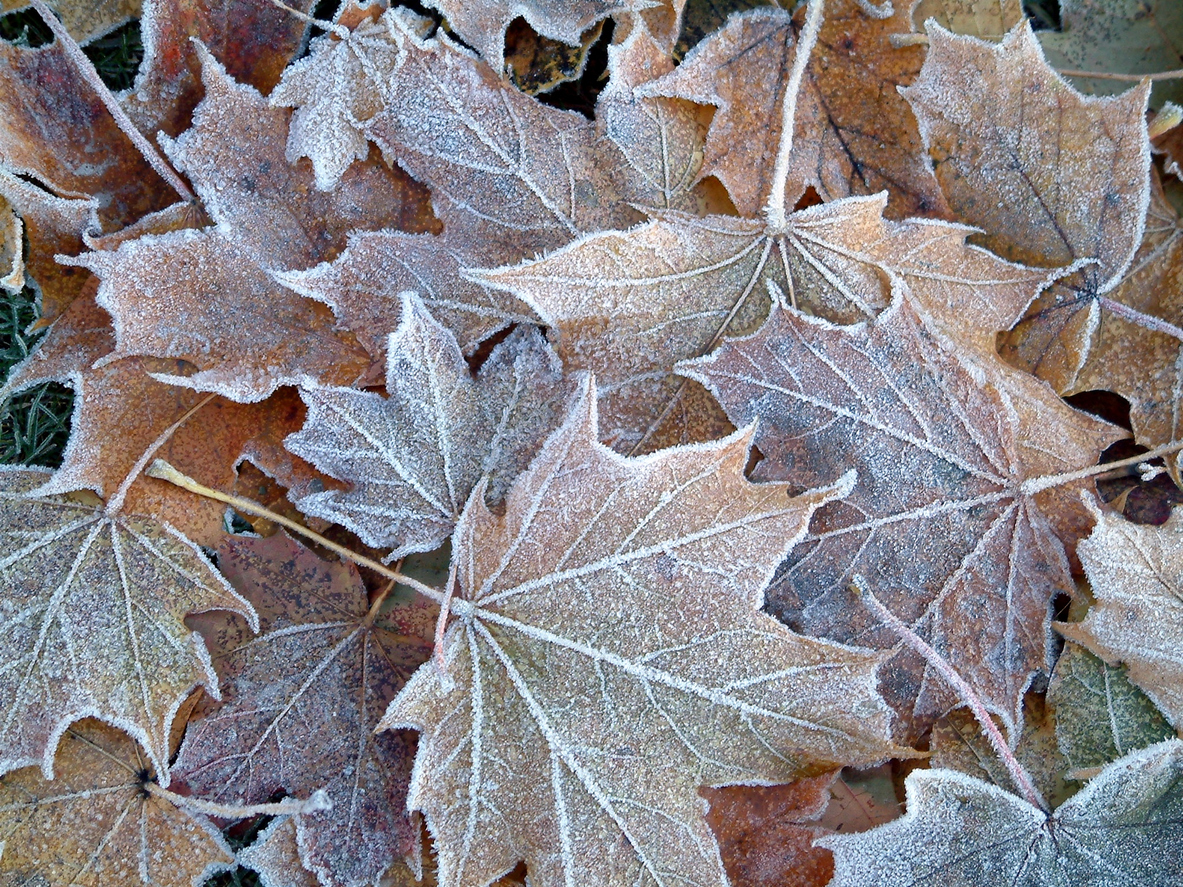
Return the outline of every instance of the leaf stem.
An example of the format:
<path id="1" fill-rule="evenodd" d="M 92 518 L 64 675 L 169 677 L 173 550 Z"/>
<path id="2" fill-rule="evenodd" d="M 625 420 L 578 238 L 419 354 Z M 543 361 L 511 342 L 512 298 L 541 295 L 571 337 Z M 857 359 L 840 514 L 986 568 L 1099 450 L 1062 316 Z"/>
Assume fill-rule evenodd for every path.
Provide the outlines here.
<path id="1" fill-rule="evenodd" d="M 1175 79 L 1183 79 L 1183 69 L 1179 69 L 1147 74 L 1128 74 L 1062 69 L 1056 69 L 1058 73 L 1064 76 L 1083 78 L 1121 81 L 1138 83 L 1143 80 L 1156 81 Z"/>
<path id="2" fill-rule="evenodd" d="M 186 203 L 197 203 L 197 198 L 181 177 L 168 163 L 163 156 L 136 127 L 102 80 L 93 65 L 44 0 L 31 0 L 31 4 L 51 30 L 67 56 L 75 66 L 84 80 L 90 85 L 113 118 L 117 126 L 130 140 L 147 162 L 178 194 Z"/>
<path id="3" fill-rule="evenodd" d="M 889 610 L 868 590 L 861 587 L 858 576 L 849 588 L 874 613 L 929 663 L 950 685 L 974 714 L 986 736 L 1005 765 L 1014 783 L 1020 790 L 1028 802 L 1047 813 L 1048 807 L 1025 769 L 1015 756 L 977 693 L 952 667 L 946 659 Z"/>
<path id="4" fill-rule="evenodd" d="M 316 813 L 330 810 L 333 805 L 324 790 L 317 790 L 306 800 L 290 798 L 274 803 L 267 803 L 252 805 L 225 805 L 175 793 L 152 782 L 146 782 L 145 789 L 150 793 L 176 806 L 207 815 L 228 819 L 241 819 L 263 815 L 290 815 Z"/>
<path id="5" fill-rule="evenodd" d="M 119 487 L 106 504 L 105 511 L 108 516 L 116 514 L 122 507 L 131 485 L 143 471 L 148 462 L 155 454 L 175 433 L 191 417 L 210 402 L 216 395 L 211 393 L 201 400 L 161 433 L 146 449 L 140 457 L 133 465 Z"/>
<path id="6" fill-rule="evenodd" d="M 288 5 L 280 0 L 270 0 L 274 5 L 301 20 L 330 33 L 342 40 L 347 39 L 351 34 L 348 28 L 336 23 L 318 19 Z"/>
<path id="7" fill-rule="evenodd" d="M 1183 441 L 1173 441 L 1147 452 L 1118 461 L 1103 463 L 1086 468 L 1060 474 L 1030 478 L 1021 485 L 1021 489 L 1024 494 L 1033 495 L 1047 489 L 1090 477 L 1101 475 L 1127 466 L 1131 466 L 1183 450 Z"/>
<path id="8" fill-rule="evenodd" d="M 804 27 L 798 38 L 793 63 L 783 97 L 781 112 L 781 134 L 769 193 L 765 209 L 765 217 L 770 228 L 776 231 L 782 230 L 787 222 L 785 198 L 793 138 L 796 106 L 802 78 L 818 36 L 823 16 L 824 0 L 810 0 Z"/>
<path id="9" fill-rule="evenodd" d="M 1115 315 L 1125 320 L 1153 331 L 1163 333 L 1183 342 L 1183 329 L 1160 318 L 1145 313 L 1104 296 L 1099 296 L 1098 301 L 1101 306 Z"/>
<path id="10" fill-rule="evenodd" d="M 446 596 L 436 589 L 411 577 L 389 568 L 379 562 L 358 554 L 343 546 L 330 540 L 292 520 L 250 500 L 222 492 L 203 485 L 185 475 L 164 460 L 156 459 L 146 471 L 148 476 L 164 480 L 189 491 L 227 504 L 241 511 L 268 519 L 330 550 L 353 563 L 367 568 L 397 583 L 410 588 L 437 603 L 443 603 Z"/>

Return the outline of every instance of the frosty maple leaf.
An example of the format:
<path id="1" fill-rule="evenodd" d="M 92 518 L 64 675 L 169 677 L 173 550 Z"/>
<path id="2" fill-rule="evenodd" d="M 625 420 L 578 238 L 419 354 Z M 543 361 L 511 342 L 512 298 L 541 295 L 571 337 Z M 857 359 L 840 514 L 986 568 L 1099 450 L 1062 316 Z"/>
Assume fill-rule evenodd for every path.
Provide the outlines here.
<path id="1" fill-rule="evenodd" d="M 198 683 L 216 695 L 218 683 L 201 639 L 183 625 L 186 614 L 224 608 L 255 622 L 252 606 L 232 590 L 194 545 L 167 525 L 151 519 L 120 513 L 111 514 L 62 496 L 29 495 L 50 478 L 43 472 L 5 465 L 0 473 L 0 536 L 5 554 L 0 563 L 7 587 L 0 606 L 6 644 L 0 678 L 0 772 L 38 763 L 48 779 L 53 775 L 53 752 L 66 726 L 82 717 L 97 716 L 127 732 L 143 745 L 163 783 L 168 784 L 168 731 L 182 701 Z"/>
<path id="2" fill-rule="evenodd" d="M 782 485 L 753 486 L 741 476 L 749 445 L 747 434 L 627 460 L 597 442 L 595 397 L 586 379 L 576 405 L 508 496 L 503 518 L 488 511 L 478 486 L 458 525 L 453 548 L 458 587 L 450 608 L 457 617 L 443 639 L 444 668 L 421 667 L 391 705 L 381 726 L 412 726 L 422 732 L 408 804 L 426 813 L 438 854 L 442 886 L 486 884 L 525 858 L 533 883 L 655 884 L 675 875 L 687 885 L 727 884 L 696 793 L 698 785 L 783 780 L 817 763 L 870 762 L 892 753 L 885 736 L 886 710 L 874 691 L 876 655 L 796 636 L 757 610 L 765 583 L 777 561 L 802 532 L 813 509 L 837 493 L 833 488 L 790 499 Z"/>
<path id="3" fill-rule="evenodd" d="M 704 382 L 738 425 L 759 420 L 756 442 L 765 457 L 755 476 L 812 486 L 841 468 L 858 468 L 860 480 L 850 496 L 819 513 L 808 536 L 782 568 L 770 595 L 770 610 L 795 627 L 848 642 L 893 646 L 896 637 L 878 628 L 847 590 L 853 576 L 862 575 L 898 616 L 925 636 L 1012 726 L 1019 722 L 1020 699 L 1033 674 L 1045 668 L 1049 605 L 1055 594 L 1072 588 L 1064 552 L 1044 514 L 1077 524 L 1063 533 L 1070 539 L 1085 519 L 1063 491 L 1042 487 L 1040 479 L 1090 464 L 1115 435 L 1112 428 L 1068 408 L 1043 385 L 999 363 L 966 366 L 948 343 L 934 336 L 917 317 L 906 294 L 872 323 L 844 328 L 778 308 L 755 336 L 726 343 L 710 356 L 678 365 L 678 372 Z M 942 683 L 930 684 L 925 664 L 915 661 L 890 670 L 889 699 L 909 713 L 915 730 L 953 702 Z"/>
<path id="4" fill-rule="evenodd" d="M 1110 661 L 1119 661 L 1128 666 L 1130 679 L 1145 691 L 1178 727 L 1183 721 L 1183 660 L 1178 639 L 1183 627 L 1183 608 L 1179 583 L 1183 561 L 1183 512 L 1174 511 L 1168 523 L 1160 527 L 1136 525 L 1116 515 L 1101 510 L 1096 511 L 1097 529 L 1077 547 L 1096 601 L 1083 623 L 1057 623 L 1059 632 Z"/>
<path id="5" fill-rule="evenodd" d="M 219 562 L 229 578 L 258 611 L 261 636 L 252 637 L 246 621 L 236 616 L 206 614 L 195 621 L 211 644 L 225 694 L 221 704 L 206 703 L 191 721 L 173 773 L 203 797 L 220 802 L 261 803 L 278 790 L 303 797 L 323 788 L 334 806 L 330 815 L 302 815 L 295 818 L 300 859 L 328 887 L 374 884 L 399 858 L 418 858 L 419 828 L 406 814 L 404 801 L 414 743 L 406 734 L 373 734 L 373 727 L 413 669 L 429 656 L 436 609 L 427 603 L 381 608 L 381 599 L 371 604 L 355 567 L 325 562 L 281 533 L 268 539 L 232 539 L 219 548 Z"/>
<path id="6" fill-rule="evenodd" d="M 133 739 L 107 725 L 88 719 L 64 731 L 51 782 L 33 767 L 0 777 L 0 883 L 7 885 L 78 885 L 82 887 L 138 883 L 170 887 L 192 887 L 216 873 L 233 867 L 234 855 L 219 831 L 207 820 L 181 809 L 147 788 L 157 780 L 150 761 L 145 759 Z"/>
<path id="7" fill-rule="evenodd" d="M 1000 883 L 1029 887 L 1068 883 L 1082 887 L 1139 887 L 1163 882 L 1165 873 L 1178 873 L 1183 865 L 1183 743 L 1173 739 L 1133 753 L 1108 766 L 1081 791 L 1050 814 L 1001 789 L 952 770 L 916 770 L 907 777 L 907 813 L 903 818 L 863 834 L 827 836 L 818 842 L 834 851 L 836 869 L 832 887 L 936 887 L 992 887 Z"/>
<path id="8" fill-rule="evenodd" d="M 1116 98 L 1088 98 L 1077 93 L 1048 66 L 1028 24 L 1023 22 L 998 45 L 949 33 L 938 26 L 931 28 L 929 52 L 917 81 L 902 91 L 915 112 L 941 188 L 957 218 L 983 230 L 982 243 L 1005 258 L 1046 267 L 1088 261 L 1082 269 L 1050 288 L 1032 307 L 1012 333 L 1003 352 L 1007 359 L 1042 376 L 1059 391 L 1071 386 L 1088 351 L 1100 310 L 1097 299 L 1117 285 L 1140 243 L 1148 200 L 1149 143 L 1144 120 L 1148 83 Z M 1003 199 L 980 199 L 982 193 L 1003 194 Z"/>
<path id="9" fill-rule="evenodd" d="M 554 354 L 534 328 L 520 328 L 496 347 L 475 379 L 471 377 L 455 338 L 432 318 L 418 298 L 404 293 L 401 326 L 390 336 L 386 379 L 387 397 L 346 388 L 302 388 L 310 412 L 304 429 L 286 439 L 285 446 L 330 475 L 354 483 L 353 490 L 317 492 L 299 499 L 296 504 L 305 513 L 343 524 L 372 546 L 395 549 L 391 557 L 435 549 L 449 536 L 475 484 L 486 476 L 491 503 L 500 501 L 515 476 L 526 467 L 547 434 L 559 423 L 567 388 Z"/>

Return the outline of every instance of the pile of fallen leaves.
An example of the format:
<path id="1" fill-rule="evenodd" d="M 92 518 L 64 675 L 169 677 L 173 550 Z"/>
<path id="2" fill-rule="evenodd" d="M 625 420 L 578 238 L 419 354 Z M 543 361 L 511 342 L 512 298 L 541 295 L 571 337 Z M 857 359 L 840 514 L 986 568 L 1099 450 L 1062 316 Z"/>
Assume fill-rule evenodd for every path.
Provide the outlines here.
<path id="1" fill-rule="evenodd" d="M 1049 65 L 1138 73 L 1179 66 L 1180 14 L 1174 4 L 1061 4 L 1062 30 L 1037 39 L 1014 0 L 813 0 L 792 12 L 768 5 L 728 15 L 695 0 L 424 0 L 427 8 L 346 1 L 305 52 L 310 2 L 151 0 L 75 8 L 62 0 L 63 23 L 82 44 L 139 15 L 145 54 L 133 87 L 113 98 L 123 128 L 60 39 L 36 48 L 0 42 L 0 284 L 37 284 L 45 337 L 6 382 L 5 395 L 54 379 L 74 389 L 72 431 L 59 469 L 10 466 L 0 472 L 0 885 L 193 885 L 240 865 L 272 887 L 444 884 L 598 885 L 1183 884 L 1183 522 L 1169 520 L 1183 421 L 1183 232 L 1170 197 L 1179 190 L 1180 112 L 1145 80 L 1109 97 L 1084 96 Z M 902 806 L 857 789 L 860 767 L 895 777 Z M 132 126 L 164 151 L 155 166 L 126 136 Z M 1132 40 L 1144 55 L 1130 67 L 1109 40 Z"/>

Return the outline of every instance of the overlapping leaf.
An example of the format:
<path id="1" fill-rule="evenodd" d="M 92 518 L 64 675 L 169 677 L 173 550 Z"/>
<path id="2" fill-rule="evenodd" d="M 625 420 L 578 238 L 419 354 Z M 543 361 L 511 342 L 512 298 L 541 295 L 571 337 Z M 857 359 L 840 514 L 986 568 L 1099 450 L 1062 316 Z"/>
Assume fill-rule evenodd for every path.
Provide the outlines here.
<path id="1" fill-rule="evenodd" d="M 383 718 L 383 726 L 411 725 L 422 731 L 409 804 L 425 812 L 438 849 L 441 885 L 486 884 L 524 857 L 533 883 L 658 884 L 674 876 L 687 885 L 723 885 L 727 882 L 696 793 L 698 785 L 784 780 L 814 763 L 871 762 L 887 754 L 885 707 L 873 691 L 877 658 L 864 652 L 798 637 L 756 610 L 772 568 L 803 530 L 813 509 L 837 493 L 833 488 L 788 499 L 784 485 L 754 486 L 742 478 L 750 438 L 742 433 L 715 443 L 626 460 L 597 442 L 594 396 L 588 383 L 565 421 L 510 493 L 502 518 L 487 510 L 479 487 L 458 525 L 454 545 L 458 586 L 443 650 L 445 667 L 418 670 Z"/>
<path id="2" fill-rule="evenodd" d="M 1001 883 L 1024 887 L 1046 887 L 1068 883 L 1082 887 L 1141 887 L 1162 882 L 1183 867 L 1183 743 L 1173 739 L 1131 754 L 1112 764 L 1051 815 L 994 786 L 953 771 L 916 770 L 907 779 L 907 816 L 864 834 L 823 838 L 820 843 L 834 850 L 836 869 L 833 887 L 916 887 L 930 884 L 945 887 L 989 887 Z"/>
<path id="3" fill-rule="evenodd" d="M 1163 527 L 1136 525 L 1108 512 L 1097 512 L 1097 528 L 1077 549 L 1090 581 L 1096 603 L 1082 623 L 1059 623 L 1056 630 L 1111 662 L 1121 662 L 1128 667 L 1130 680 L 1143 689 L 1178 727 L 1183 721 L 1183 651 L 1178 639 L 1183 627 L 1183 591 L 1179 585 L 1183 570 L 1183 515 L 1176 511 Z"/>
<path id="4" fill-rule="evenodd" d="M 186 614 L 221 608 L 254 622 L 252 606 L 231 589 L 196 546 L 159 521 L 126 514 L 111 514 L 62 496 L 28 496 L 49 479 L 44 472 L 4 466 L 0 516 L 5 592 L 0 599 L 0 620 L 6 640 L 0 678 L 0 772 L 38 763 L 48 778 L 53 775 L 53 754 L 64 729 L 80 718 L 96 715 L 124 730 L 142 744 L 161 779 L 167 784 L 168 732 L 181 702 L 198 683 L 216 695 L 218 683 L 201 639 L 183 624 Z"/>
<path id="5" fill-rule="evenodd" d="M 1070 541 L 1087 519 L 1068 491 L 1042 479 L 1090 465 L 1114 436 L 1113 429 L 1068 408 L 1045 387 L 998 362 L 966 364 L 919 320 L 907 298 L 901 298 L 874 322 L 845 329 L 778 308 L 756 335 L 723 346 L 707 358 L 681 364 L 677 370 L 710 387 L 736 424 L 759 421 L 756 443 L 765 457 L 756 476 L 811 487 L 853 467 L 861 479 L 850 496 L 819 513 L 807 538 L 783 566 L 769 596 L 769 610 L 795 628 L 845 641 L 892 648 L 898 641 L 847 589 L 857 576 L 904 621 L 929 640 L 1011 726 L 1018 723 L 1021 697 L 1033 675 L 1047 668 L 1048 608 L 1053 597 L 1072 588 L 1064 552 L 1045 515 L 1053 515 Z M 928 675 L 925 663 L 902 654 L 888 673 L 884 690 L 916 732 L 954 703 L 941 678 Z"/>
<path id="6" fill-rule="evenodd" d="M 983 230 L 982 243 L 1003 257 L 1044 267 L 1065 266 L 1084 259 L 1089 263 L 1037 300 L 1009 338 L 1004 355 L 1015 364 L 1038 374 L 1060 391 L 1072 385 L 1086 355 L 1101 311 L 1096 299 L 1116 287 L 1140 243 L 1148 200 L 1149 145 L 1144 121 L 1148 84 L 1115 98 L 1087 98 L 1077 93 L 1048 66 L 1027 23 L 1022 23 L 998 45 L 952 34 L 937 26 L 931 29 L 929 51 L 918 80 L 902 91 L 915 112 L 941 188 L 958 219 Z"/>
<path id="7" fill-rule="evenodd" d="M 353 490 L 317 492 L 296 501 L 302 512 L 345 525 L 373 547 L 394 548 L 393 557 L 437 548 L 450 534 L 474 486 L 485 477 L 490 501 L 499 502 L 518 473 L 524 470 L 548 433 L 559 424 L 568 388 L 552 351 L 534 328 L 519 328 L 495 349 L 474 380 L 452 335 L 435 321 L 416 297 L 403 295 L 402 323 L 390 338 L 386 380 L 387 396 L 345 388 L 302 388 L 309 415 L 304 429 L 288 438 L 285 446 L 335 478 L 353 482 Z"/>
<path id="8" fill-rule="evenodd" d="M 26 769 L 0 777 L 0 882 L 9 885 L 101 887 L 110 884 L 151 884 L 160 887 L 191 887 L 233 866 L 234 856 L 218 830 L 203 817 L 193 815 L 149 790 L 157 775 L 133 740 L 110 726 L 89 719 L 67 730 L 62 738 L 51 782 L 35 769 Z"/>
<path id="9" fill-rule="evenodd" d="M 223 681 L 223 703 L 205 705 L 188 729 L 173 772 L 202 796 L 225 803 L 262 803 L 277 791 L 302 797 L 324 788 L 333 806 L 328 815 L 304 814 L 294 817 L 300 860 L 329 887 L 374 884 L 402 856 L 418 856 L 419 829 L 407 816 L 404 802 L 414 744 L 409 734 L 373 734 L 374 725 L 412 670 L 429 656 L 435 610 L 424 605 L 372 606 L 355 567 L 325 562 L 281 533 L 268 539 L 235 539 L 219 549 L 219 565 L 258 611 L 261 636 L 252 638 L 247 622 L 236 617 L 204 616 L 199 624 L 213 646 L 215 665 Z"/>

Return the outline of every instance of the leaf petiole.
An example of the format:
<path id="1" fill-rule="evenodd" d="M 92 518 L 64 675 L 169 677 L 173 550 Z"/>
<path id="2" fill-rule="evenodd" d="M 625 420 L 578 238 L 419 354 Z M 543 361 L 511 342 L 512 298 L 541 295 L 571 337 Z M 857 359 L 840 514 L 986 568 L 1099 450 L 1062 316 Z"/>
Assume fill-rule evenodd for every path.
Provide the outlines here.
<path id="1" fill-rule="evenodd" d="M 397 583 L 410 588 L 437 603 L 445 602 L 445 595 L 436 589 L 336 543 L 292 520 L 250 500 L 222 492 L 204 485 L 185 475 L 163 459 L 155 459 L 145 472 L 147 476 L 167 481 L 196 494 L 222 502 L 244 512 L 268 519 L 328 549 L 359 566 L 363 566 Z"/>

